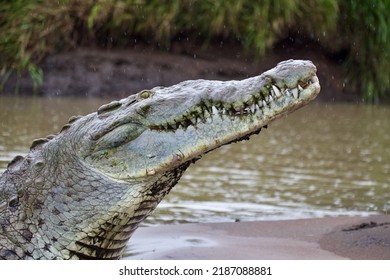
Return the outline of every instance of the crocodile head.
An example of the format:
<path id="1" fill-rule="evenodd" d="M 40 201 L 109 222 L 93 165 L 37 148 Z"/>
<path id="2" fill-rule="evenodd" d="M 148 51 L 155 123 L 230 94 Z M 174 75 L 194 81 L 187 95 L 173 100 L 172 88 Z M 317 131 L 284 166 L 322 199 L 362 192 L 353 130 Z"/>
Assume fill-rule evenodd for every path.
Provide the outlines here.
<path id="1" fill-rule="evenodd" d="M 120 258 L 127 241 L 138 226 L 156 207 L 161 200 L 177 182 L 187 167 L 206 153 L 223 145 L 245 139 L 254 134 L 273 120 L 304 105 L 316 97 L 320 90 L 315 67 L 311 62 L 288 60 L 259 76 L 239 81 L 187 81 L 168 88 L 158 87 L 100 107 L 97 112 L 78 118 L 73 117 L 58 135 L 35 141 L 27 157 L 17 158 L 11 163 L 0 181 L 5 187 L 2 195 L 12 202 L 1 206 L 10 207 L 11 216 L 1 218 L 12 226 L 12 230 L 3 229 L 3 233 L 10 241 L 9 248 L 2 250 L 0 245 L 0 258 L 13 252 L 17 257 L 46 258 Z M 20 240 L 18 250 L 13 240 Z"/>
<path id="2" fill-rule="evenodd" d="M 196 160 L 202 155 L 225 144 L 245 139 L 258 132 L 271 121 L 304 105 L 316 97 L 320 89 L 315 67 L 311 62 L 290 60 L 278 64 L 275 68 L 266 72 L 259 76 L 240 81 L 208 81 L 204 80 L 188 81 L 166 88 L 157 88 L 143 91 L 134 96 L 102 106 L 98 111 L 99 124 L 86 132 L 94 142 L 85 145 L 93 147 L 86 156 L 88 162 L 107 176 L 120 180 L 152 180 L 169 172 L 187 167 L 189 162 Z"/>

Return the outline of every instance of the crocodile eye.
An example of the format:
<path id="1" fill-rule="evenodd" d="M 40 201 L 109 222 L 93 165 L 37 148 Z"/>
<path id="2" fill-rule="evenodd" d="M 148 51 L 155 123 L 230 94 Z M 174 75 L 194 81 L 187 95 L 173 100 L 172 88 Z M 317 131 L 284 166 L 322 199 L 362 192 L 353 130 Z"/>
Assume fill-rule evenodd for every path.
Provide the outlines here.
<path id="1" fill-rule="evenodd" d="M 152 92 L 149 90 L 144 90 L 139 93 L 139 97 L 143 99 L 146 99 L 152 96 Z"/>

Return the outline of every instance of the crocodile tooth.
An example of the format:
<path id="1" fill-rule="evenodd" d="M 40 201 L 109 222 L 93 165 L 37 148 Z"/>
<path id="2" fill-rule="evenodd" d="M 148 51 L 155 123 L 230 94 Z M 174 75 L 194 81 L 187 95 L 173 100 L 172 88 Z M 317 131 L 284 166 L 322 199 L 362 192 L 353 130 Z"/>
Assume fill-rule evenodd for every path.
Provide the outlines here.
<path id="1" fill-rule="evenodd" d="M 298 84 L 298 90 L 301 91 L 304 89 L 301 87 L 302 86 Z"/>
<path id="2" fill-rule="evenodd" d="M 270 102 L 273 102 L 274 100 L 270 94 Z"/>
<path id="3" fill-rule="evenodd" d="M 255 113 L 256 111 L 256 104 L 254 103 L 249 107 L 251 112 L 251 113 Z"/>
<path id="4" fill-rule="evenodd" d="M 267 107 L 265 106 L 267 105 L 265 100 L 262 100 L 262 103 L 263 107 Z"/>
<path id="5" fill-rule="evenodd" d="M 272 88 L 277 98 L 278 96 L 278 99 L 281 95 L 281 92 L 280 91 L 276 86 L 272 85 Z"/>
<path id="6" fill-rule="evenodd" d="M 205 112 L 207 112 L 211 115 L 212 114 L 212 110 L 209 106 L 205 106 Z"/>
<path id="7" fill-rule="evenodd" d="M 298 88 L 293 88 L 291 91 L 295 99 L 298 99 Z"/>
<path id="8" fill-rule="evenodd" d="M 259 105 L 257 104 L 255 105 L 256 111 L 259 111 L 260 109 Z"/>
<path id="9" fill-rule="evenodd" d="M 218 109 L 214 106 L 212 106 L 212 114 L 214 115 L 218 115 L 219 113 Z"/>
<path id="10" fill-rule="evenodd" d="M 226 104 L 223 110 L 224 114 L 229 115 L 230 115 L 230 107 L 227 105 Z"/>
<path id="11" fill-rule="evenodd" d="M 203 116 L 204 118 L 204 122 L 206 122 L 206 119 L 210 117 L 211 115 L 211 111 L 209 111 L 208 107 L 206 111 L 205 109 Z"/>

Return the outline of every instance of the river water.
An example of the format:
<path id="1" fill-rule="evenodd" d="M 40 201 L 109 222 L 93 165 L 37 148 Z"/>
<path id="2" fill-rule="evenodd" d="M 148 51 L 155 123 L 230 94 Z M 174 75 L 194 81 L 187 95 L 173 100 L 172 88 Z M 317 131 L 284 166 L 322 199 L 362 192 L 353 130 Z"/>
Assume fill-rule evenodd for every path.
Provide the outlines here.
<path id="1" fill-rule="evenodd" d="M 257 136 L 253 136 L 251 140 L 226 146 L 208 154 L 188 169 L 178 184 L 163 201 L 153 215 L 145 221 L 144 225 L 153 225 L 165 223 L 214 222 L 284 219 L 347 215 L 366 215 L 390 212 L 390 107 L 353 104 L 314 103 L 272 123 Z M 8 161 L 18 154 L 25 155 L 33 139 L 58 132 L 71 115 L 86 114 L 95 111 L 101 104 L 108 103 L 108 99 L 0 97 L 0 174 L 4 171 Z"/>

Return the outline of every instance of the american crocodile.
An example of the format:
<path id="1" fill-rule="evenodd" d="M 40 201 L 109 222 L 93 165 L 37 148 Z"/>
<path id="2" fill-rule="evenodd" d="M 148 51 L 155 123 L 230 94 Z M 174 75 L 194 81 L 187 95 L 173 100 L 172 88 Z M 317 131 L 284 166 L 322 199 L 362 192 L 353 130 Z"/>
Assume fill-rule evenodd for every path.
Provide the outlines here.
<path id="1" fill-rule="evenodd" d="M 304 105 L 316 97 L 320 90 L 315 66 L 309 61 L 288 60 L 280 63 L 274 68 L 258 76 L 239 81 L 210 81 L 204 80 L 186 81 L 170 87 L 157 87 L 102 106 L 94 113 L 81 117 L 72 117 L 57 135 L 35 140 L 26 156 L 19 156 L 10 162 L 0 181 L 0 259 L 120 259 L 127 242 L 140 223 L 155 209 L 158 204 L 177 182 L 189 165 L 199 159 L 202 155 L 223 145 L 249 138 L 251 134 L 256 134 L 271 121 Z"/>

